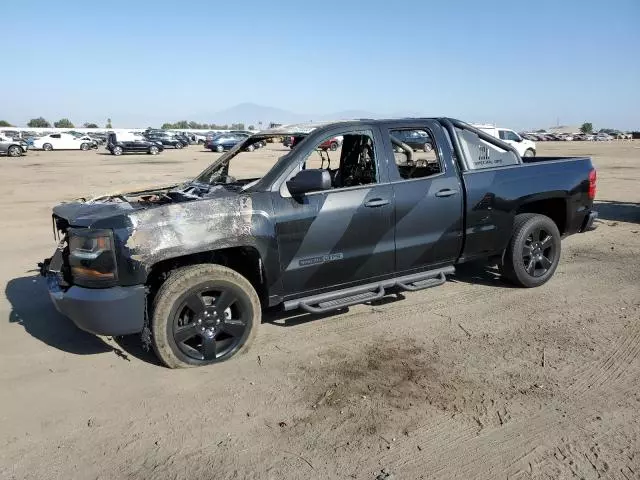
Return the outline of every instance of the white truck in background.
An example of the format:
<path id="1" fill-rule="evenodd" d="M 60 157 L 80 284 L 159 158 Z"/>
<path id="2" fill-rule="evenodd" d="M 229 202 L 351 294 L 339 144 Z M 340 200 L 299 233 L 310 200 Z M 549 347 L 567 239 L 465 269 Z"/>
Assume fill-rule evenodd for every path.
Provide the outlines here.
<path id="1" fill-rule="evenodd" d="M 517 150 L 521 157 L 534 157 L 536 154 L 536 145 L 533 141 L 522 138 L 519 134 L 512 130 L 492 125 L 488 125 L 474 124 L 473 126 L 513 146 Z"/>

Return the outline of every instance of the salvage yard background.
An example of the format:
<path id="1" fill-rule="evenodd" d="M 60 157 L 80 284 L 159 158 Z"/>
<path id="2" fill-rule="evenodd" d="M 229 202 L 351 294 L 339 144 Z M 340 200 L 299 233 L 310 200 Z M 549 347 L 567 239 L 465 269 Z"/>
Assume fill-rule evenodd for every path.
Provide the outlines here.
<path id="1" fill-rule="evenodd" d="M 219 478 L 374 478 L 394 474 L 396 479 L 433 478 L 640 478 L 640 142 L 539 142 L 539 155 L 592 155 L 598 170 L 597 208 L 602 216 L 596 231 L 566 239 L 557 275 L 547 284 L 532 291 L 508 287 L 482 268 L 465 267 L 443 287 L 386 298 L 380 304 L 351 307 L 347 312 L 323 317 L 268 314 L 249 354 L 213 367 L 174 371 L 159 366 L 153 355 L 140 349 L 138 338 L 99 338 L 84 333 L 54 311 L 42 282 L 35 274 L 36 263 L 54 251 L 50 209 L 61 200 L 143 185 L 164 184 L 194 176 L 218 156 L 195 146 L 154 156 L 112 156 L 99 152 L 29 152 L 25 158 L 2 158 L 0 207 L 3 229 L 0 244 L 3 297 L 0 301 L 0 479 Z M 281 156 L 283 147 L 274 143 L 255 153 Z"/>

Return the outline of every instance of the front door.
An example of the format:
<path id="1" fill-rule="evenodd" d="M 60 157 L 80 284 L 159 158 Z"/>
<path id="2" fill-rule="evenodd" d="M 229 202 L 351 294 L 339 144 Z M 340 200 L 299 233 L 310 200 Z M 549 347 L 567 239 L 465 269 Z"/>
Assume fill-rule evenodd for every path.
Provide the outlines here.
<path id="1" fill-rule="evenodd" d="M 307 145 L 300 145 L 300 168 L 323 168 L 329 171 L 333 180 L 331 190 L 307 193 L 297 198 L 292 198 L 284 183 L 279 193 L 274 193 L 274 209 L 276 213 L 276 229 L 284 293 L 285 297 L 300 296 L 374 281 L 378 278 L 392 274 L 394 265 L 393 188 L 386 183 L 386 171 L 377 167 L 382 150 L 373 131 L 364 130 L 356 132 L 342 131 Z M 336 135 L 343 135 L 343 144 L 336 150 L 325 151 L 315 148 Z"/>
<path id="2" fill-rule="evenodd" d="M 452 152 L 447 139 L 439 128 L 431 128 L 428 122 L 400 126 L 394 125 L 382 130 L 388 134 L 385 139 L 399 139 L 414 135 L 418 135 L 428 140 L 424 143 L 436 147 L 432 149 L 426 146 L 387 143 L 388 158 L 393 158 L 394 162 L 389 162 L 389 178 L 392 183 L 395 202 L 395 212 L 396 270 L 398 274 L 431 269 L 454 264 L 461 252 L 463 236 L 463 192 L 457 171 L 451 162 L 445 162 L 446 157 L 451 159 Z"/>

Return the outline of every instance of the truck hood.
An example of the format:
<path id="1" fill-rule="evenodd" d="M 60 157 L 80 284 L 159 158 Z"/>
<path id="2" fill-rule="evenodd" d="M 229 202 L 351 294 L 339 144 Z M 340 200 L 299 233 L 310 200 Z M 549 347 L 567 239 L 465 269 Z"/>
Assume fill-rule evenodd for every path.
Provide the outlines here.
<path id="1" fill-rule="evenodd" d="M 207 187 L 202 191 L 198 191 L 198 187 L 180 187 L 177 184 L 124 192 L 114 192 L 90 198 L 80 198 L 70 202 L 61 203 L 53 208 L 53 216 L 64 221 L 65 226 L 78 227 L 119 228 L 131 223 L 125 220 L 139 211 L 162 209 L 169 205 L 219 197 L 226 197 L 238 194 L 222 186 L 212 187 Z"/>

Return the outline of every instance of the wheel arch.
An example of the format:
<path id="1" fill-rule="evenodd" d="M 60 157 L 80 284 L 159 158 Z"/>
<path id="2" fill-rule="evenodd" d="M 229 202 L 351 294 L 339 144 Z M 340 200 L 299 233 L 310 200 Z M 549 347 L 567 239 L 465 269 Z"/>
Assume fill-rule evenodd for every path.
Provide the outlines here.
<path id="1" fill-rule="evenodd" d="M 513 214 L 532 213 L 545 215 L 553 220 L 561 234 L 561 235 L 565 233 L 567 228 L 567 213 L 568 203 L 566 197 L 558 196 L 543 198 L 533 198 L 520 204 Z"/>
<path id="2" fill-rule="evenodd" d="M 266 271 L 262 255 L 256 247 L 251 245 L 242 245 L 183 255 L 161 260 L 150 267 L 147 274 L 146 285 L 149 290 L 149 296 L 153 297 L 160 287 L 173 271 L 179 268 L 193 265 L 210 263 L 225 266 L 235 271 L 247 279 L 255 289 L 263 306 L 268 306 L 268 293 Z"/>

